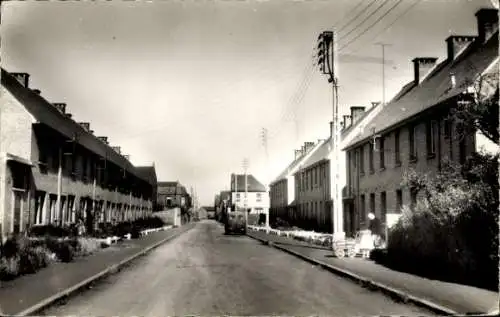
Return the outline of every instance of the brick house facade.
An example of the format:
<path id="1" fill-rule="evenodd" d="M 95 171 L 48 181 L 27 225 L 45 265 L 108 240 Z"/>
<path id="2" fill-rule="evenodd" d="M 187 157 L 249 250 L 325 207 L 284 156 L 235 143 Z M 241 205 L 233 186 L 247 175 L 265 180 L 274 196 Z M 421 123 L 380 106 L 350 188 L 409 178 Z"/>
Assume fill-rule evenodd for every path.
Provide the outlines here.
<path id="1" fill-rule="evenodd" d="M 465 162 L 467 156 L 478 149 L 485 138 L 475 132 L 459 139 L 455 123 L 448 119 L 450 109 L 469 95 L 472 81 L 488 72 L 498 72 L 498 14 L 496 10 L 482 9 L 477 12 L 479 37 L 451 36 L 446 40 L 448 50 L 446 59 L 437 65 L 437 58 L 417 58 L 413 60 L 414 68 L 414 80 L 403 88 L 404 93 L 390 101 L 370 123 L 371 129 L 367 129 L 346 146 L 347 156 L 347 187 L 343 195 L 346 210 L 344 224 L 345 232 L 352 233 L 357 230 L 369 228 L 384 236 L 393 219 L 397 219 L 403 205 L 413 206 L 418 198 L 410 189 L 400 187 L 403 173 L 411 168 L 419 172 L 432 174 L 440 170 L 442 163 L 445 159 L 460 163 Z M 375 221 L 370 221 L 367 216 L 371 211 L 375 216 Z"/>
<path id="2" fill-rule="evenodd" d="M 66 113 L 66 105 L 61 103 L 50 104 L 41 96 L 39 91 L 29 89 L 29 74 L 21 73 L 9 73 L 2 69 L 1 76 L 0 115 L 0 211 L 1 235 L 3 239 L 10 234 L 22 232 L 31 225 L 44 224 L 70 224 L 81 218 L 91 230 L 98 222 L 108 222 L 135 218 L 151 212 L 154 186 L 150 179 L 142 177 L 128 160 L 108 145 L 105 139 L 99 139 L 93 134 L 88 123 L 78 123 L 72 120 L 70 114 Z"/>
<path id="3" fill-rule="evenodd" d="M 294 174 L 303 162 L 319 148 L 322 142 L 320 141 L 315 144 L 314 142 L 305 142 L 301 149 L 295 150 L 294 154 L 295 156 L 294 161 L 273 180 L 270 185 L 270 223 L 273 227 L 278 218 L 290 222 L 295 209 L 295 203 L 294 203 L 296 187 Z"/>

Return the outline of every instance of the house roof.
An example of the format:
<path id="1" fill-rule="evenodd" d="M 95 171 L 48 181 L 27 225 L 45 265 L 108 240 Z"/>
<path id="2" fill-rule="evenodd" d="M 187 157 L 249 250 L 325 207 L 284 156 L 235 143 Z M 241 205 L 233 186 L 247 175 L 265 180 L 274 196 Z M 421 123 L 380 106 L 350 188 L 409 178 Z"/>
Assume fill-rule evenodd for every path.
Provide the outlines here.
<path id="1" fill-rule="evenodd" d="M 364 112 L 355 123 L 350 125 L 346 128 L 341 131 L 341 138 L 345 136 L 351 131 L 353 130 L 353 128 L 358 126 L 360 122 L 364 119 L 373 111 L 378 107 L 380 107 L 380 105 L 375 105 Z"/>
<path id="2" fill-rule="evenodd" d="M 148 179 L 150 184 L 155 185 L 157 185 L 157 178 L 156 171 L 154 165 L 152 166 L 136 166 L 137 171 L 143 178 L 147 178 Z"/>
<path id="3" fill-rule="evenodd" d="M 325 140 L 319 147 L 306 161 L 302 163 L 301 169 L 304 169 L 315 164 L 316 163 L 322 160 L 327 158 L 332 149 L 332 139 L 330 138 L 326 140 Z"/>
<path id="4" fill-rule="evenodd" d="M 1 70 L 1 83 L 25 108 L 35 119 L 39 123 L 46 125 L 55 130 L 69 139 L 73 139 L 76 135 L 79 144 L 96 154 L 112 162 L 142 180 L 149 182 L 149 178 L 144 178 L 127 159 L 118 153 L 91 133 L 85 130 L 81 125 L 62 113 L 40 95 L 25 87 L 15 78 L 3 68 Z"/>
<path id="5" fill-rule="evenodd" d="M 163 182 L 158 182 L 158 193 L 161 194 L 181 195 L 185 195 L 189 196 L 187 192 L 186 188 L 177 181 L 161 181 Z"/>
<path id="6" fill-rule="evenodd" d="M 251 174 L 247 174 L 247 192 L 266 192 L 267 190 L 265 186 L 261 183 Z M 245 175 L 239 175 L 233 174 L 232 173 L 231 180 L 231 191 L 235 191 L 236 189 L 240 192 L 244 192 L 245 190 Z M 236 187 L 235 189 L 234 177 L 236 175 L 237 183 L 237 188 Z"/>
<path id="7" fill-rule="evenodd" d="M 370 123 L 370 129 L 365 129 L 348 144 L 346 145 L 345 149 L 351 148 L 363 142 L 367 139 L 374 133 L 379 134 L 388 130 L 401 122 L 409 119 L 427 110 L 463 93 L 470 84 L 475 79 L 494 63 L 498 63 L 498 30 L 485 44 L 481 45 L 476 41 L 472 42 L 454 61 L 445 60 L 436 66 L 418 86 L 412 87 L 411 83 L 406 86 L 408 91 L 399 98 L 395 98 L 384 107 L 373 119 Z M 453 89 L 451 85 L 450 73 L 455 74 L 456 84 Z"/>
<path id="8" fill-rule="evenodd" d="M 308 152 L 302 155 L 298 158 L 291 162 L 276 178 L 272 181 L 270 185 L 272 185 L 283 179 L 284 179 L 291 173 L 293 173 L 295 168 L 298 167 L 301 162 L 303 162 L 306 157 L 312 152 L 318 149 L 321 143 L 319 142 L 313 146 Z"/>
<path id="9" fill-rule="evenodd" d="M 220 199 L 222 200 L 226 199 L 230 199 L 231 195 L 231 191 L 221 191 L 220 194 Z"/>

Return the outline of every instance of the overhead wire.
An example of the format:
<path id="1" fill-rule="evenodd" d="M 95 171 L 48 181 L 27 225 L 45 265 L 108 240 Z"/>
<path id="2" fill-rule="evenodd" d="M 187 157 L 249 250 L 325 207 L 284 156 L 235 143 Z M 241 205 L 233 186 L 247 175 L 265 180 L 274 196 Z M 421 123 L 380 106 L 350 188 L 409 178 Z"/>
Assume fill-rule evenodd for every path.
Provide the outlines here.
<path id="1" fill-rule="evenodd" d="M 374 35 L 373 39 L 377 39 L 378 37 L 389 29 L 393 26 L 404 16 L 415 7 L 424 0 L 417 0 L 403 12 L 396 17 L 396 19 L 391 22 L 391 23 L 381 30 L 375 35 Z M 359 51 L 362 47 L 361 45 L 360 47 L 356 49 L 351 51 L 351 53 L 354 53 Z"/>
<path id="2" fill-rule="evenodd" d="M 370 7 L 378 0 L 371 0 L 373 1 L 353 18 L 347 23 L 343 26 L 337 30 L 337 32 L 341 32 L 345 27 L 354 21 Z M 365 1 L 364 0 L 360 2 L 359 5 L 363 3 L 365 3 Z"/>
<path id="3" fill-rule="evenodd" d="M 346 48 L 347 47 L 359 38 L 368 32 L 371 28 L 378 23 L 393 10 L 399 5 L 401 4 L 403 0 L 398 0 L 395 5 L 394 5 L 373 23 L 365 29 L 355 37 L 339 48 L 338 51 L 339 52 Z"/>
<path id="4" fill-rule="evenodd" d="M 390 1 L 388 0 L 384 0 L 384 2 L 380 5 L 372 12 L 362 21 L 358 24 L 346 34 L 343 35 L 338 38 L 339 41 L 345 38 L 346 38 L 367 21 L 375 14 L 381 9 Z"/>

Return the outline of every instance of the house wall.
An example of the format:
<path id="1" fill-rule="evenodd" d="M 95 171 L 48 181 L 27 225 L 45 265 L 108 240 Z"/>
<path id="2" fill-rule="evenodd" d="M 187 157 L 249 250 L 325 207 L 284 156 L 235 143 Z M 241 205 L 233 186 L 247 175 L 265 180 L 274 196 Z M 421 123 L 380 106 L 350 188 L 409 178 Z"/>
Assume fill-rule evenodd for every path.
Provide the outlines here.
<path id="1" fill-rule="evenodd" d="M 6 153 L 13 154 L 34 163 L 29 173 L 25 173 L 28 177 L 29 189 L 26 194 L 26 202 L 22 210 L 23 228 L 35 224 L 47 224 L 63 219 L 65 223 L 74 221 L 79 210 L 85 218 L 80 202 L 80 198 L 91 198 L 93 194 L 93 180 L 83 177 L 84 169 L 88 172 L 91 168 L 91 164 L 83 165 L 83 157 L 96 159 L 96 155 L 80 146 L 76 153 L 75 168 L 71 167 L 69 156 L 65 156 L 65 164 L 62 176 L 61 206 L 62 210 L 54 210 L 54 216 L 50 217 L 51 197 L 57 196 L 59 154 L 53 150 L 65 145 L 64 139 L 54 131 L 47 127 L 40 129 L 33 126 L 33 118 L 17 100 L 2 86 L 0 104 L 2 104 L 0 119 L 1 162 L 0 173 L 0 218 L 2 222 L 3 239 L 10 233 L 12 216 L 12 185 L 13 179 L 12 168 L 6 162 Z M 104 201 L 103 211 L 107 211 L 108 215 L 107 219 L 96 218 L 97 222 L 111 220 L 112 216 L 118 220 L 135 218 L 150 213 L 152 208 L 152 185 L 144 183 L 141 179 L 139 188 L 134 189 L 131 201 L 127 190 L 123 189 L 117 193 L 102 183 L 97 184 L 95 191 L 96 202 Z M 129 176 L 115 185 L 127 189 L 137 179 Z M 116 178 L 118 171 L 107 170 L 105 173 L 109 179 Z M 74 197 L 74 203 L 73 208 L 68 209 L 68 196 Z M 36 203 L 40 196 L 44 197 L 42 205 Z M 121 210 L 117 210 L 116 206 L 119 202 L 124 206 Z M 40 164 L 42 160 L 50 164 Z M 112 204 L 116 207 L 111 211 Z M 46 161 L 42 154 L 46 154 Z"/>
<path id="2" fill-rule="evenodd" d="M 296 214 L 293 221 L 295 225 L 308 230 L 314 230 L 324 232 L 332 232 L 332 227 L 331 212 L 329 212 L 331 203 L 330 188 L 330 161 L 324 160 L 301 170 L 295 174 L 296 210 Z"/>
<path id="3" fill-rule="evenodd" d="M 344 222 L 346 232 L 351 234 L 356 230 L 368 228 L 369 222 L 367 216 L 369 212 L 373 212 L 378 219 L 385 223 L 385 213 L 400 213 L 401 209 L 397 202 L 397 190 L 401 190 L 402 196 L 402 205 L 411 205 L 411 191 L 401 185 L 403 178 L 404 171 L 412 169 L 420 173 L 436 174 L 440 167 L 440 162 L 449 159 L 456 162 L 460 161 L 460 143 L 456 133 L 452 133 L 450 137 L 445 136 L 445 121 L 443 115 L 429 114 L 405 125 L 395 130 L 389 131 L 381 136 L 384 138 L 384 155 L 383 160 L 385 167 L 380 167 L 381 160 L 380 151 L 373 151 L 373 170 L 370 170 L 370 163 L 369 148 L 372 144 L 366 143 L 348 151 L 348 163 L 347 168 L 349 172 L 347 185 L 352 192 L 354 199 L 353 214 L 351 219 L 347 218 Z M 435 121 L 436 127 L 432 134 L 435 141 L 435 155 L 428 154 L 427 147 L 428 132 L 427 127 L 431 120 Z M 416 160 L 410 160 L 410 130 L 415 126 L 415 134 Z M 475 136 L 471 135 L 465 139 L 465 154 L 470 153 L 475 150 Z M 399 142 L 400 164 L 396 162 L 396 131 L 399 131 Z M 382 204 L 381 195 L 384 191 L 386 195 L 386 211 L 382 211 Z M 364 152 L 364 169 L 360 169 L 360 152 L 362 148 Z M 375 207 L 372 211 L 370 206 L 370 193 L 375 195 Z M 362 210 L 362 194 L 365 198 L 365 211 Z M 380 149 L 380 139 L 377 139 L 377 148 Z M 451 130 L 454 131 L 455 126 L 451 125 Z"/>
<path id="4" fill-rule="evenodd" d="M 34 120 L 30 113 L 26 111 L 16 98 L 2 86 L 0 86 L 0 103 L 1 107 L 0 112 L 0 223 L 2 227 L 2 236 L 4 237 L 10 232 L 12 215 L 12 174 L 10 169 L 7 165 L 7 153 L 15 155 L 29 161 L 31 158 L 31 143 L 32 139 L 31 130 L 31 126 Z M 28 207 L 26 204 L 24 208 Z"/>

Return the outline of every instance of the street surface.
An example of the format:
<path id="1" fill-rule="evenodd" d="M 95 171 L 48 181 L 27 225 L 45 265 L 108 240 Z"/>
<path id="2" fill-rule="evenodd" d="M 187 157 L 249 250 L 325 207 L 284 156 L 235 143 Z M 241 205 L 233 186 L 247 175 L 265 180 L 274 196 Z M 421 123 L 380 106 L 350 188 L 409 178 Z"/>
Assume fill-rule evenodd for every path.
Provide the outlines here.
<path id="1" fill-rule="evenodd" d="M 271 248 L 245 236 L 225 236 L 222 226 L 211 220 L 203 220 L 194 228 L 174 240 L 163 245 L 137 261 L 123 271 L 104 280 L 91 289 L 70 299 L 66 304 L 46 310 L 43 315 L 118 316 L 215 315 L 305 315 L 351 316 L 391 314 L 404 315 L 434 315 L 429 312 L 414 306 L 397 303 L 380 293 L 368 290 L 350 281 L 323 270 L 284 252 Z"/>

